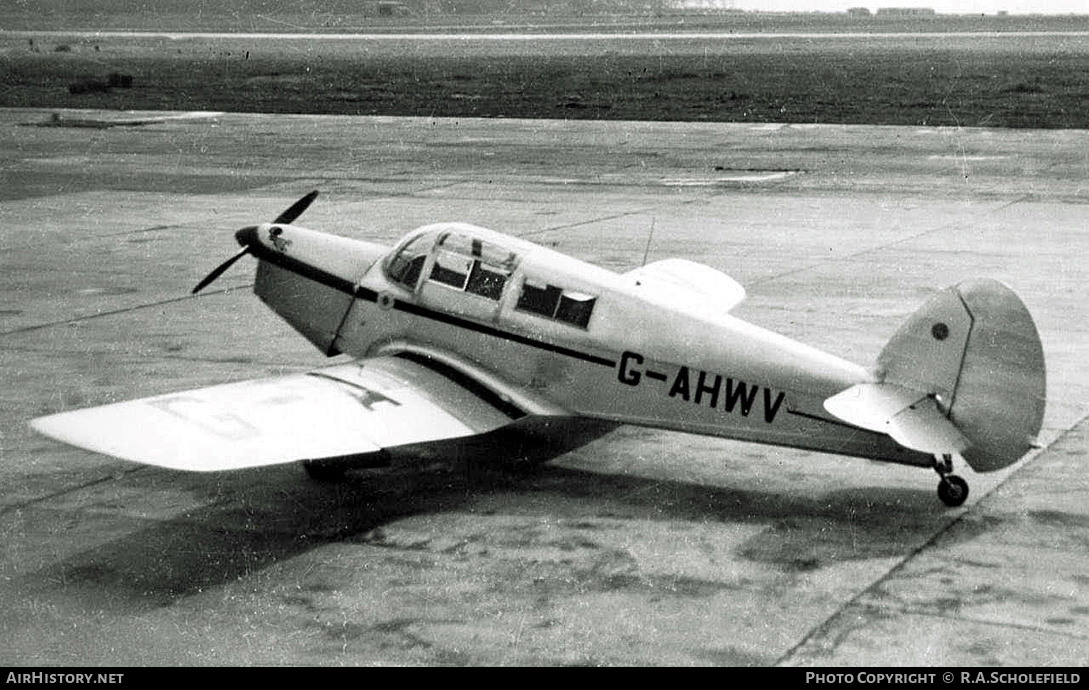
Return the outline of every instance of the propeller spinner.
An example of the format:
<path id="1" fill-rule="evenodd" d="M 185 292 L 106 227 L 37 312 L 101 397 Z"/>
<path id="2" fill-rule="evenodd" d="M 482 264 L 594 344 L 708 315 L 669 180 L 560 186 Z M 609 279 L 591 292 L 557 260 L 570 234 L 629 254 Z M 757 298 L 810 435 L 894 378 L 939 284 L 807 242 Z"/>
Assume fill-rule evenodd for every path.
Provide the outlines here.
<path id="1" fill-rule="evenodd" d="M 196 294 L 213 282 L 228 269 L 241 258 L 250 252 L 251 248 L 244 238 L 251 238 L 255 236 L 257 226 L 250 226 L 235 233 L 239 243 L 244 245 L 243 249 L 215 268 L 191 290 L 191 294 Z M 320 193 L 316 189 L 300 199 L 273 220 L 272 224 L 290 224 L 300 216 Z"/>

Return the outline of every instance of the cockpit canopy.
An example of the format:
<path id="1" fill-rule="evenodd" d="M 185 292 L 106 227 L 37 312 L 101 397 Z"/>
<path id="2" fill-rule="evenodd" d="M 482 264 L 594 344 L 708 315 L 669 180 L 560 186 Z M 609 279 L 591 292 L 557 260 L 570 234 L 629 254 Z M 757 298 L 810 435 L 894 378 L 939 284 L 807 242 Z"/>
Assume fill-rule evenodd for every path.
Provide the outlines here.
<path id="1" fill-rule="evenodd" d="M 498 300 L 518 260 L 516 253 L 496 244 L 465 233 L 448 230 L 444 232 L 419 234 L 407 241 L 390 261 L 387 272 L 389 278 L 411 290 L 416 288 L 428 256 L 433 253 L 435 258 L 429 272 L 428 279 L 453 288 L 492 299 Z"/>
<path id="2" fill-rule="evenodd" d="M 588 326 L 597 297 L 581 290 L 565 287 L 562 280 L 548 277 L 547 272 L 519 270 L 526 255 L 538 249 L 535 245 L 467 224 L 445 223 L 423 228 L 406 239 L 392 254 L 385 267 L 387 279 L 409 290 L 426 295 L 433 285 L 486 299 L 494 303 L 497 309 L 509 285 L 519 292 L 512 305 L 515 311 L 542 317 L 584 329 Z"/>

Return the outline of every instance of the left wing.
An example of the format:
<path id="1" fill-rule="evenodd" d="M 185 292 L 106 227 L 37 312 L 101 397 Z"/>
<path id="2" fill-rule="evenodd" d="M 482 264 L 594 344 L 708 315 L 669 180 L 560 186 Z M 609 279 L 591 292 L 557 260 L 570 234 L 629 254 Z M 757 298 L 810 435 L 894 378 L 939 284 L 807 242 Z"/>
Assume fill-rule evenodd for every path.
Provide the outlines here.
<path id="1" fill-rule="evenodd" d="M 379 357 L 288 376 L 222 385 L 56 414 L 32 420 L 31 426 L 45 435 L 76 446 L 128 460 L 182 470 L 215 471 L 364 454 L 406 444 L 471 436 L 495 430 L 530 414 L 564 414 L 544 404 L 527 404 L 524 395 L 516 400 L 466 372 L 423 354 Z"/>

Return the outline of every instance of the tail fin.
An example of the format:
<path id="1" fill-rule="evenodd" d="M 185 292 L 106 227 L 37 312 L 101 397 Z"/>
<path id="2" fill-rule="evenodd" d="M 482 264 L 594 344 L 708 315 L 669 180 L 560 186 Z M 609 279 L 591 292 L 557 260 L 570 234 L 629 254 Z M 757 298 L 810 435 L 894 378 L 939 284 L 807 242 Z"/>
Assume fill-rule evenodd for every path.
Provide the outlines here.
<path id="1" fill-rule="evenodd" d="M 926 452 L 941 453 L 958 451 L 975 471 L 984 472 L 1000 469 L 1015 462 L 1031 449 L 1042 424 L 1045 404 L 1045 365 L 1041 343 L 1031 315 L 1018 297 L 1006 286 L 992 279 L 964 282 L 938 293 L 913 314 L 895 334 L 877 358 L 876 384 L 861 384 L 826 401 L 826 409 L 848 421 L 872 429 L 886 431 L 904 445 Z"/>
<path id="2" fill-rule="evenodd" d="M 933 395 L 958 430 L 972 443 L 961 454 L 974 470 L 984 472 L 1000 469 L 1017 461 L 1031 448 L 1040 429 L 1045 407 L 1045 362 L 1037 329 L 1026 307 L 1011 289 L 993 279 L 964 282 L 940 292 L 918 310 L 891 339 L 878 358 L 878 379 Z"/>

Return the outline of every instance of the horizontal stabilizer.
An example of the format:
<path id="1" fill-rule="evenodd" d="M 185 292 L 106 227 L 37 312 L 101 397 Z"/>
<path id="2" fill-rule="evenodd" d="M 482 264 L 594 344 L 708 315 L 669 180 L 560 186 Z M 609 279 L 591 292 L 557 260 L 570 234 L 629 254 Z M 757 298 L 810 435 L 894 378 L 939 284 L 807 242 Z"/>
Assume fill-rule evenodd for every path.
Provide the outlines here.
<path id="1" fill-rule="evenodd" d="M 229 470 L 298 461 L 360 455 L 406 444 L 470 436 L 500 428 L 523 415 L 520 411 L 485 394 L 464 375 L 455 376 L 440 368 L 390 355 L 326 368 L 302 374 L 229 384 L 62 413 L 32 420 L 32 427 L 50 437 L 86 449 L 132 461 L 182 470 L 201 471 Z"/>
<path id="2" fill-rule="evenodd" d="M 960 453 L 971 445 L 969 441 L 940 410 L 936 400 L 931 396 L 893 384 L 883 383 L 860 383 L 824 401 L 824 406 L 827 411 L 846 422 L 869 430 L 887 434 L 904 447 L 931 454 L 947 454 Z"/>

